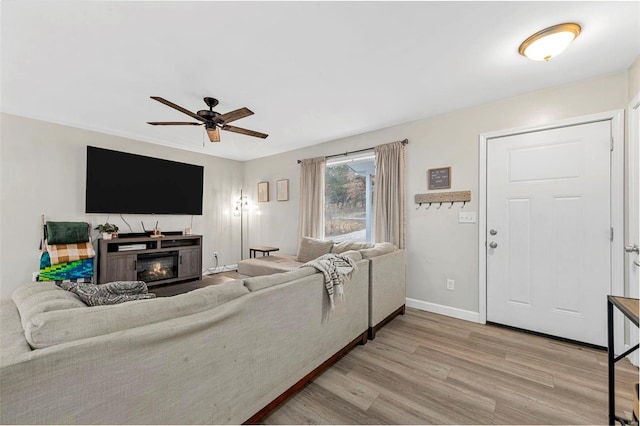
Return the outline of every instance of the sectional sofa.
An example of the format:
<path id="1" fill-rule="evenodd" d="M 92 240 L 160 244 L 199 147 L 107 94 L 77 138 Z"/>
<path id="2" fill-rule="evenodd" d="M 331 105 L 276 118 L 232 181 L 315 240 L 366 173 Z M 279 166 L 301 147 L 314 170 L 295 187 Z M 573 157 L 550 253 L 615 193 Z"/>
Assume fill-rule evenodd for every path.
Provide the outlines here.
<path id="1" fill-rule="evenodd" d="M 306 262 L 327 253 L 346 254 L 354 258 L 368 260 L 369 276 L 369 339 L 373 340 L 377 331 L 396 316 L 405 312 L 406 284 L 405 250 L 398 250 L 396 246 L 390 243 L 363 243 L 341 242 L 337 243 L 304 237 L 300 243 L 297 255 L 285 254 L 273 256 L 265 256 L 242 260 L 238 264 L 238 272 L 243 275 L 258 276 L 290 271 L 298 268 Z"/>
<path id="2" fill-rule="evenodd" d="M 345 287 L 345 299 L 331 309 L 321 273 L 310 267 L 296 268 L 287 272 L 258 276 L 207 287 L 172 297 L 134 301 L 118 305 L 87 307 L 74 294 L 48 283 L 28 283 L 16 289 L 11 300 L 0 301 L 0 423 L 5 424 L 232 424 L 257 421 L 293 392 L 353 347 L 366 342 L 370 321 L 371 259 L 361 259 Z"/>

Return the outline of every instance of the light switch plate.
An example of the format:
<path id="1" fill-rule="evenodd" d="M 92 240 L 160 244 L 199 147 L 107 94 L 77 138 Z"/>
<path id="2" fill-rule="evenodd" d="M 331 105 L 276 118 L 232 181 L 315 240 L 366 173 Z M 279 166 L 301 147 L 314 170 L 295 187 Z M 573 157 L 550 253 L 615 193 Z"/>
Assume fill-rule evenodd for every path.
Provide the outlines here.
<path id="1" fill-rule="evenodd" d="M 476 223 L 476 212 L 473 212 L 470 211 L 466 212 L 459 212 L 459 223 Z"/>

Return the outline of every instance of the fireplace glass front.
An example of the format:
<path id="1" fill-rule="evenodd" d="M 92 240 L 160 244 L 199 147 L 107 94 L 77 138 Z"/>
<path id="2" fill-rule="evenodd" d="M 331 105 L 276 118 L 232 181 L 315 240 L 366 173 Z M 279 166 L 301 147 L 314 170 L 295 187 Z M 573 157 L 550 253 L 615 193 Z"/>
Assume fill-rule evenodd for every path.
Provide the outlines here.
<path id="1" fill-rule="evenodd" d="M 138 256 L 137 267 L 137 279 L 148 283 L 177 277 L 178 269 L 178 251 L 171 251 L 171 252 L 147 254 L 141 255 Z"/>

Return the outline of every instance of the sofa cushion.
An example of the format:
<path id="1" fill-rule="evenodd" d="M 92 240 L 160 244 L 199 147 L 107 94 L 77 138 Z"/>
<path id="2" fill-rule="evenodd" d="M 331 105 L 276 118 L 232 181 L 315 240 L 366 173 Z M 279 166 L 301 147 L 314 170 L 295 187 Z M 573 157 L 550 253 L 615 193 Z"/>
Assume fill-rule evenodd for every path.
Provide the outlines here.
<path id="1" fill-rule="evenodd" d="M 381 243 L 376 243 L 373 248 L 363 249 L 359 251 L 363 259 L 368 259 L 390 253 L 398 249 L 394 244 L 387 242 Z"/>
<path id="2" fill-rule="evenodd" d="M 338 254 L 347 257 L 357 262 L 358 261 L 362 260 L 363 258 L 359 251 L 355 250 L 349 250 Z"/>
<path id="3" fill-rule="evenodd" d="M 318 271 L 311 267 L 304 267 L 302 268 L 298 268 L 287 272 L 271 274 L 271 275 L 256 276 L 251 278 L 245 278 L 243 281 L 245 286 L 252 292 L 277 285 L 281 284 L 312 275 Z"/>
<path id="4" fill-rule="evenodd" d="M 41 313 L 76 308 L 86 308 L 87 306 L 78 296 L 70 292 L 60 289 L 55 283 L 49 282 L 30 282 L 16 289 L 12 294 L 12 298 L 18 310 L 23 328 L 25 328 L 33 316 Z"/>
<path id="5" fill-rule="evenodd" d="M 313 260 L 322 255 L 330 253 L 333 246 L 333 241 L 328 241 L 311 238 L 307 237 L 303 237 L 300 242 L 297 255 L 297 261 L 304 263 Z"/>
<path id="6" fill-rule="evenodd" d="M 343 241 L 345 242 L 334 243 L 332 248 L 331 253 L 341 254 L 347 251 L 355 251 L 363 249 L 373 248 L 375 244 L 371 243 L 359 242 L 355 242 Z"/>
<path id="7" fill-rule="evenodd" d="M 25 328 L 25 338 L 33 348 L 42 348 L 68 342 L 102 335 L 155 323 L 193 314 L 213 308 L 250 292 L 244 285 L 241 279 L 217 285 L 208 286 L 186 293 L 171 297 L 134 301 L 116 305 L 109 305 L 71 309 L 66 309 L 44 312 L 34 315 L 27 322 Z M 59 288 L 59 292 L 72 294 Z"/>
<path id="8" fill-rule="evenodd" d="M 282 254 L 277 256 L 268 256 L 246 259 L 242 260 L 238 262 L 238 274 L 245 275 L 252 277 L 285 272 L 296 269 L 304 263 L 297 261 L 297 256 L 293 255 Z"/>
<path id="9" fill-rule="evenodd" d="M 0 370 L 18 356 L 30 353 L 32 350 L 26 342 L 19 312 L 12 300 L 4 299 L 0 301 L 0 324 L 2 328 L 0 332 Z"/>

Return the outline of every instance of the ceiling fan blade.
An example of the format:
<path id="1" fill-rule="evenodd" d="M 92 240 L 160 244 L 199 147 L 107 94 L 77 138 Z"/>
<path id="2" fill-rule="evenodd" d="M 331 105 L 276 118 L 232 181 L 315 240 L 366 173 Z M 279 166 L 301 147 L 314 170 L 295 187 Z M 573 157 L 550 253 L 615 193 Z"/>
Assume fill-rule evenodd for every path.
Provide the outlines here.
<path id="1" fill-rule="evenodd" d="M 227 113 L 216 116 L 214 120 L 219 123 L 225 124 L 254 114 L 252 111 L 245 107 Z"/>
<path id="2" fill-rule="evenodd" d="M 207 133 L 211 142 L 220 142 L 220 134 L 219 129 L 220 128 L 217 127 L 213 128 L 206 128 Z"/>
<path id="3" fill-rule="evenodd" d="M 186 109 L 163 98 L 155 96 L 151 96 L 151 99 L 153 99 L 170 107 L 175 109 L 200 121 L 205 122 L 207 120 L 190 111 Z"/>
<path id="4" fill-rule="evenodd" d="M 266 138 L 269 136 L 266 134 L 255 131 L 242 128 L 234 126 L 227 125 L 223 125 L 225 126 L 222 126 L 222 130 L 230 131 L 233 132 L 243 134 L 260 138 Z"/>
<path id="5" fill-rule="evenodd" d="M 147 122 L 147 124 L 154 125 L 193 125 L 198 126 L 203 125 L 203 123 L 187 122 Z"/>

